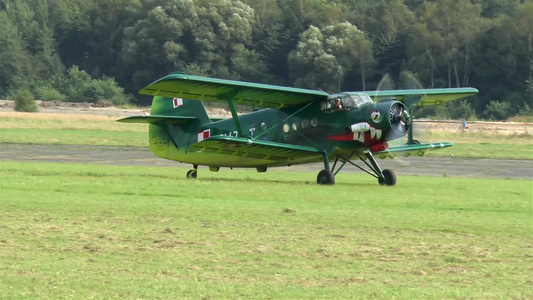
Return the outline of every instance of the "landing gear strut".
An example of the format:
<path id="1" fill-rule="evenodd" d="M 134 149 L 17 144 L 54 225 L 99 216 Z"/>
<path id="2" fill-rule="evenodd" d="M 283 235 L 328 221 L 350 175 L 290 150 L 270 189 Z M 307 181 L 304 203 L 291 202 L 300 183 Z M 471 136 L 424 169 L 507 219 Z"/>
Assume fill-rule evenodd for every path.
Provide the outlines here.
<path id="1" fill-rule="evenodd" d="M 329 158 L 328 153 L 327 151 L 323 151 L 322 156 L 323 154 L 324 168 L 322 171 L 320 171 L 317 177 L 317 184 L 322 184 L 333 185 L 335 182 L 335 174 L 333 174 L 333 169 L 331 172 L 329 169 Z"/>
<path id="2" fill-rule="evenodd" d="M 193 167 L 194 169 L 188 171 L 186 176 L 187 176 L 188 179 L 196 179 L 197 177 L 197 171 L 198 165 L 193 165 Z"/>
<path id="3" fill-rule="evenodd" d="M 365 153 L 365 157 L 358 153 L 352 152 L 347 158 L 340 156 L 336 156 L 333 166 L 330 172 L 329 167 L 329 160 L 327 152 L 323 152 L 325 170 L 319 172 L 317 179 L 317 184 L 327 184 L 331 185 L 335 183 L 335 175 L 348 163 L 356 167 L 370 175 L 378 179 L 378 183 L 381 185 L 394 186 L 396 183 L 396 178 L 395 174 L 392 170 L 388 169 L 381 170 L 371 152 Z M 358 156 L 361 161 L 366 164 L 369 170 L 357 165 L 350 160 L 354 154 Z M 337 164 L 341 160 L 342 164 L 336 169 Z"/>

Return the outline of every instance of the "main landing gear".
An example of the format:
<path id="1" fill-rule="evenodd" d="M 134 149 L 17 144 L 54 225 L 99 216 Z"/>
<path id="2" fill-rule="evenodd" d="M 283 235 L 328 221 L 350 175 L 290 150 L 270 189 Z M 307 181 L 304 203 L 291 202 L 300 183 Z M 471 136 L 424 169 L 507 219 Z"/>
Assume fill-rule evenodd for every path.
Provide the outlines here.
<path id="1" fill-rule="evenodd" d="M 396 183 L 396 177 L 394 171 L 387 169 L 381 170 L 371 152 L 365 153 L 365 157 L 358 153 L 352 152 L 347 158 L 340 156 L 336 156 L 333 166 L 330 171 L 329 164 L 329 158 L 327 152 L 323 152 L 323 156 L 325 169 L 319 172 L 317 179 L 317 184 L 322 184 L 333 185 L 335 182 L 335 175 L 348 163 L 356 167 L 370 175 L 378 179 L 378 183 L 381 185 L 394 186 Z M 354 154 L 358 156 L 361 161 L 366 164 L 369 170 L 357 165 L 350 160 Z M 336 170 L 337 164 L 340 160 L 342 162 Z"/>
<path id="2" fill-rule="evenodd" d="M 194 169 L 188 171 L 186 176 L 187 176 L 188 179 L 196 179 L 197 177 L 197 173 L 198 165 L 193 165 L 193 167 Z"/>

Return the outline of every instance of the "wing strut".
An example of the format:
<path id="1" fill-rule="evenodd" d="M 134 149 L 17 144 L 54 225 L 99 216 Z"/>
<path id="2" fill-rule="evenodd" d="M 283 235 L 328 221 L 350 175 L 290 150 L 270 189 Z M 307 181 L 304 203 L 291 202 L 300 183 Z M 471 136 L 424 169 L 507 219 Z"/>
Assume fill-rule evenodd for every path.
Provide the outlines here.
<path id="1" fill-rule="evenodd" d="M 409 114 L 411 117 L 411 123 L 408 129 L 407 140 L 407 144 L 419 144 L 419 142 L 414 140 L 413 137 L 413 124 L 414 126 L 413 117 L 413 109 L 414 105 L 418 103 L 422 98 L 422 95 L 406 95 L 404 100 L 404 104 L 407 106 Z"/>
<path id="2" fill-rule="evenodd" d="M 239 119 L 235 106 L 234 99 L 235 96 L 239 94 L 240 90 L 235 90 L 235 91 L 217 96 L 217 99 L 224 100 L 228 103 L 232 117 L 233 120 L 238 133 L 238 136 L 243 137 L 244 137 L 242 128 Z"/>
<path id="3" fill-rule="evenodd" d="M 235 106 L 233 99 L 226 99 L 230 109 L 232 116 L 234 122 L 239 136 L 242 137 L 244 137 L 242 129 L 237 112 Z"/>

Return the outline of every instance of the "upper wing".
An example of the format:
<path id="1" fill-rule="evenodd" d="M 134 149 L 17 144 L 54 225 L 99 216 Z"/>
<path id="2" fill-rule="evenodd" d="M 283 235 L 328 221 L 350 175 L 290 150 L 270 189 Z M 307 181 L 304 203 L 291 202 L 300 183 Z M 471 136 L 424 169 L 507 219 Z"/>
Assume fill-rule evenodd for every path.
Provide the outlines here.
<path id="1" fill-rule="evenodd" d="M 321 91 L 278 86 L 237 81 L 211 78 L 187 75 L 182 72 L 175 72 L 162 78 L 142 89 L 139 93 L 145 95 L 173 97 L 179 97 L 188 99 L 210 101 L 225 101 L 231 99 L 237 104 L 267 107 L 273 107 L 280 108 L 286 106 L 291 106 L 309 102 L 327 97 L 328 93 Z"/>
<path id="2" fill-rule="evenodd" d="M 322 154 L 322 150 L 316 148 L 280 143 L 236 137 L 224 136 L 213 136 L 205 140 L 195 144 L 188 150 L 192 151 L 207 152 L 245 157 L 259 159 L 290 163 L 292 161 L 307 158 L 316 157 Z"/>
<path id="3" fill-rule="evenodd" d="M 400 90 L 388 90 L 378 91 L 362 92 L 373 98 L 375 102 L 383 99 L 392 97 L 403 102 L 413 102 L 411 103 L 405 103 L 409 106 L 415 104 L 418 106 L 439 105 L 445 102 L 467 97 L 478 93 L 477 89 L 470 87 L 466 87 L 464 88 L 454 88 L 432 89 L 422 89 Z"/>
<path id="4" fill-rule="evenodd" d="M 428 143 L 412 144 L 408 144 L 396 146 L 391 146 L 386 150 L 372 153 L 379 157 L 384 158 L 393 154 L 401 153 L 408 156 L 408 155 L 415 154 L 420 156 L 424 155 L 427 150 L 431 150 L 436 149 L 450 147 L 454 145 L 449 142 L 438 142 L 434 143 Z"/>

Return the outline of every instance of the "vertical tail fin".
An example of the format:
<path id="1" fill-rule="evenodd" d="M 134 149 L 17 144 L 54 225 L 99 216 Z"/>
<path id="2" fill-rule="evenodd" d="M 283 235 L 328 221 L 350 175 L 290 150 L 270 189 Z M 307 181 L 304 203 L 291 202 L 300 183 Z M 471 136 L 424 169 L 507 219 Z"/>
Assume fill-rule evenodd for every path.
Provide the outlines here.
<path id="1" fill-rule="evenodd" d="M 175 98 L 155 96 L 152 103 L 151 110 L 151 115 L 170 116 L 193 116 L 197 118 L 200 124 L 205 124 L 211 122 L 208 116 L 205 108 L 202 102 L 197 100 L 190 100 L 179 98 Z"/>
<path id="2" fill-rule="evenodd" d="M 150 148 L 155 155 L 162 158 L 168 158 L 172 156 L 176 156 L 182 145 L 187 145 L 196 140 L 196 130 L 205 124 L 211 123 L 204 106 L 202 102 L 197 100 L 190 100 L 179 98 L 175 98 L 154 96 L 151 109 L 151 116 L 195 117 L 195 121 L 172 125 L 166 122 L 155 122 L 149 125 L 149 132 Z"/>
<path id="3" fill-rule="evenodd" d="M 131 116 L 117 121 L 132 123 L 149 123 L 149 138 L 150 148 L 155 155 L 162 158 L 177 157 L 181 147 L 184 145 L 186 147 L 197 142 L 197 131 L 205 125 L 212 122 L 209 118 L 202 102 L 195 100 L 188 100 L 180 98 L 175 98 L 155 96 L 153 99 L 150 116 Z"/>

